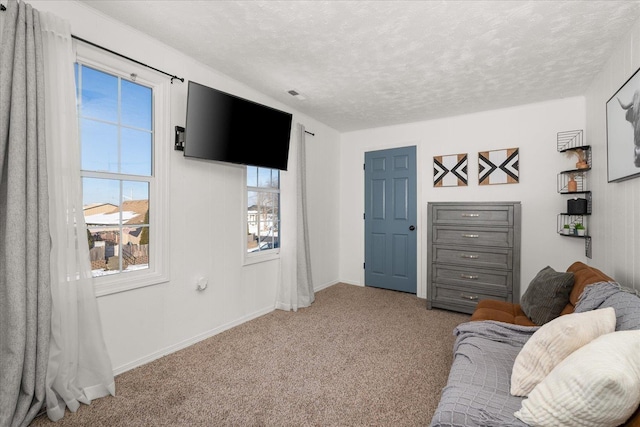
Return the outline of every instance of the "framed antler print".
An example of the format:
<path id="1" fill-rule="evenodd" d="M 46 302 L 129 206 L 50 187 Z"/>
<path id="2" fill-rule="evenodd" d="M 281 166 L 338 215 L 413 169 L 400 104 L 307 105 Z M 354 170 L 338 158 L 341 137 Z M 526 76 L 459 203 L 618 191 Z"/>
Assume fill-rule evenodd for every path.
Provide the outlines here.
<path id="1" fill-rule="evenodd" d="M 607 162 L 608 182 L 616 182 L 640 176 L 640 71 L 638 69 L 606 103 L 607 131 Z"/>

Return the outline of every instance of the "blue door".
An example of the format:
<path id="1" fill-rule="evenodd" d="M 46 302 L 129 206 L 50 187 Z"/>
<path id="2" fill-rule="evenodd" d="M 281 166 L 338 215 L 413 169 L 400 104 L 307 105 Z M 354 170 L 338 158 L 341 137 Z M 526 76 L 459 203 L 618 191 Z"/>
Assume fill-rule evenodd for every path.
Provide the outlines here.
<path id="1" fill-rule="evenodd" d="M 417 282 L 416 178 L 416 146 L 369 152 L 365 154 L 365 285 L 416 294 Z"/>

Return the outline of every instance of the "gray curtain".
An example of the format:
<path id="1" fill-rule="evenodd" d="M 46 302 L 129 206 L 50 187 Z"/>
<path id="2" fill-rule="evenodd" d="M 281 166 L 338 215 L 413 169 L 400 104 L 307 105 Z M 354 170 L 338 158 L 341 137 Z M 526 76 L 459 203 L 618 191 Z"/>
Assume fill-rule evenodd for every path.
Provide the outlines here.
<path id="1" fill-rule="evenodd" d="M 51 306 L 49 263 L 50 247 L 44 127 L 44 87 L 42 42 L 38 12 L 21 1 L 10 0 L 0 20 L 0 426 L 27 426 L 38 413 L 45 399 L 45 381 L 49 349 Z"/>

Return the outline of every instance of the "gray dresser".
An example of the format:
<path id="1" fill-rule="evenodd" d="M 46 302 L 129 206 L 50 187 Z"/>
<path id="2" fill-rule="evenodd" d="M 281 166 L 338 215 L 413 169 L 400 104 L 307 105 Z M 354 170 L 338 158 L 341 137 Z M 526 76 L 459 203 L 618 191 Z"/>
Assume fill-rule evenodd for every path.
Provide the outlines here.
<path id="1" fill-rule="evenodd" d="M 428 269 L 427 308 L 440 308 L 469 313 L 473 312 L 478 301 L 486 298 L 519 303 L 520 291 L 520 253 L 521 207 L 520 202 L 428 202 Z"/>

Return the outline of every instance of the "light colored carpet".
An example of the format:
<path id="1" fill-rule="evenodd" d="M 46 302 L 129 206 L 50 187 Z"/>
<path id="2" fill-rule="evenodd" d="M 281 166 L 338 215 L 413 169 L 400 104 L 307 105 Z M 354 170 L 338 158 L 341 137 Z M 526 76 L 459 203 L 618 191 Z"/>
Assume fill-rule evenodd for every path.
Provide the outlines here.
<path id="1" fill-rule="evenodd" d="M 469 319 L 468 315 L 438 310 L 426 310 L 425 301 L 412 295 L 379 289 L 338 284 L 318 292 L 313 305 L 296 313 L 275 311 L 148 364 L 122 374 L 116 378 L 117 396 L 99 399 L 54 424 L 44 417 L 35 419 L 33 426 L 321 426 L 428 426 L 447 379 L 452 357 L 453 327 Z"/>

